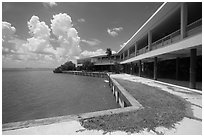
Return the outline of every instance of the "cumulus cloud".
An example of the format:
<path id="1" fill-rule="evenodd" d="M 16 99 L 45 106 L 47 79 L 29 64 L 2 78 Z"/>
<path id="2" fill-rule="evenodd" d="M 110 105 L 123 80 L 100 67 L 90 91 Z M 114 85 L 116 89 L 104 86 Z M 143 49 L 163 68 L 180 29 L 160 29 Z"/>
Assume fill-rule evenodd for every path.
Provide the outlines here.
<path id="1" fill-rule="evenodd" d="M 44 24 L 46 23 L 42 21 L 39 21 L 39 17 L 34 15 L 34 16 L 31 17 L 30 21 L 27 22 L 30 34 L 34 36 L 36 38 L 43 38 L 41 39 L 49 38 L 50 34 L 50 30 L 51 31 L 48 26 L 49 25 Z"/>
<path id="2" fill-rule="evenodd" d="M 76 20 L 81 23 L 86 21 L 85 20 L 84 18 L 79 18 L 81 19 Z"/>
<path id="3" fill-rule="evenodd" d="M 18 52 L 22 53 L 26 53 L 27 54 L 25 59 L 35 60 L 40 59 L 39 57 L 43 58 L 42 57 L 43 55 L 41 54 L 54 54 L 54 52 L 49 52 L 51 51 L 47 50 L 53 47 L 50 45 L 49 39 L 50 35 L 50 31 L 51 31 L 48 25 L 47 26 L 45 22 L 39 20 L 39 17 L 34 15 L 34 16 L 30 17 L 32 18 L 26 23 L 28 24 L 29 32 L 30 33 L 32 37 L 27 39 L 27 42 L 20 47 L 18 51 Z"/>
<path id="4" fill-rule="evenodd" d="M 109 29 L 109 27 L 107 30 L 108 34 L 114 37 L 118 35 L 119 32 L 123 30 L 123 27 L 120 27 L 116 28 Z"/>
<path id="5" fill-rule="evenodd" d="M 88 51 L 86 50 L 81 53 L 81 57 L 83 58 L 84 57 L 88 57 L 100 55 L 105 55 L 106 53 L 105 54 L 106 51 L 102 49 L 98 49 L 95 51 Z"/>
<path id="6" fill-rule="evenodd" d="M 2 24 L 2 38 L 3 36 L 2 41 L 5 41 L 11 39 L 16 31 L 15 27 L 13 26 L 11 26 L 11 24 L 7 22 L 3 21 Z"/>
<path id="7" fill-rule="evenodd" d="M 72 57 L 77 56 L 80 54 L 81 50 L 80 45 L 79 47 L 80 38 L 76 29 L 71 26 L 73 26 L 72 21 L 70 16 L 65 13 L 59 13 L 61 14 L 54 15 L 52 20 L 51 21 L 51 27 L 53 34 L 57 37 L 60 44 L 60 47 L 57 47 L 57 55 L 61 57 Z"/>
<path id="8" fill-rule="evenodd" d="M 96 39 L 88 40 L 82 39 L 81 42 L 85 43 L 91 46 L 95 46 L 100 44 L 102 42 L 100 40 Z"/>
<path id="9" fill-rule="evenodd" d="M 80 39 L 80 38 L 76 29 L 72 27 L 72 21 L 70 16 L 64 13 L 59 13 L 61 14 L 54 15 L 51 21 L 50 27 L 44 22 L 40 20 L 38 16 L 32 16 L 30 20 L 27 23 L 31 37 L 24 41 L 10 41 L 4 44 L 3 45 L 2 51 L 5 56 L 11 59 L 16 60 L 24 60 L 41 61 L 41 62 L 46 60 L 51 61 L 55 61 L 54 60 L 62 63 L 62 62 L 75 59 L 80 55 L 81 51 L 81 49 L 79 45 Z M 7 23 L 3 22 L 2 24 L 3 36 L 2 36 L 4 39 L 9 36 L 14 34 L 15 32 L 15 28 L 9 23 Z M 51 32 L 54 36 L 54 38 L 51 38 Z"/>
<path id="10" fill-rule="evenodd" d="M 18 38 L 17 39 L 15 34 L 16 30 L 15 27 L 11 25 L 11 23 L 3 21 L 2 24 L 2 57 L 5 57 L 3 58 L 13 56 L 18 51 L 18 47 L 20 47 L 24 42 L 25 44 L 25 41 Z"/>
<path id="11" fill-rule="evenodd" d="M 43 6 L 48 7 L 58 6 L 57 5 L 57 3 L 55 2 L 43 2 Z"/>

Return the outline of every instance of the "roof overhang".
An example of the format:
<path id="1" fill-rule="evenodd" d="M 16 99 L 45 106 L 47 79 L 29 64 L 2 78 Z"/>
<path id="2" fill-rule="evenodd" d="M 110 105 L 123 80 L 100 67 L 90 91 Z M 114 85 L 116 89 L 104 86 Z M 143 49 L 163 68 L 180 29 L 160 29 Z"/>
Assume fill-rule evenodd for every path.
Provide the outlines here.
<path id="1" fill-rule="evenodd" d="M 181 3 L 177 2 L 168 2 L 170 3 L 164 2 L 166 3 L 163 3 L 151 17 L 142 25 L 138 31 L 136 31 L 136 32 L 126 43 L 126 44 L 116 53 L 121 54 L 119 53 L 127 49 L 135 43 L 135 41 L 136 41 L 145 35 L 148 31 L 152 29 L 157 25 L 167 18 L 172 13 L 179 8 Z"/>

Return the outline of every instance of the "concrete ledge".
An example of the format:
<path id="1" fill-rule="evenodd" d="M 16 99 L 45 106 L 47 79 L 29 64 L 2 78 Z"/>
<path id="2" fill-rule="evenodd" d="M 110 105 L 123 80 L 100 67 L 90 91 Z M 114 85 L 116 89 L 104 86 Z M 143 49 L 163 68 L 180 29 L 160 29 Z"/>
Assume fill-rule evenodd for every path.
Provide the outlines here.
<path id="1" fill-rule="evenodd" d="M 103 78 L 107 78 L 107 73 L 103 72 L 90 72 L 76 71 L 62 71 L 62 73 L 70 74 L 77 75 L 85 76 L 96 77 Z"/>
<path id="2" fill-rule="evenodd" d="M 31 127 L 45 125 L 57 123 L 63 122 L 67 122 L 75 120 L 86 119 L 100 116 L 116 114 L 127 112 L 136 111 L 141 108 L 136 107 L 132 106 L 131 107 L 127 107 L 123 108 L 112 109 L 100 111 L 85 113 L 83 113 L 75 115 L 71 115 L 55 117 L 39 119 L 25 121 L 15 122 L 3 124 L 2 129 L 2 131 L 14 130 L 22 128 L 26 128 Z"/>
<path id="3" fill-rule="evenodd" d="M 110 77 L 110 78 L 112 82 L 113 82 L 116 87 L 117 85 L 118 90 L 119 88 L 118 92 L 122 94 L 122 99 L 123 99 L 127 100 L 130 104 L 132 106 L 138 107 L 139 108 L 143 106 L 130 94 L 129 93 L 129 92 L 124 89 L 117 81 L 112 78 L 111 79 L 111 74 Z"/>

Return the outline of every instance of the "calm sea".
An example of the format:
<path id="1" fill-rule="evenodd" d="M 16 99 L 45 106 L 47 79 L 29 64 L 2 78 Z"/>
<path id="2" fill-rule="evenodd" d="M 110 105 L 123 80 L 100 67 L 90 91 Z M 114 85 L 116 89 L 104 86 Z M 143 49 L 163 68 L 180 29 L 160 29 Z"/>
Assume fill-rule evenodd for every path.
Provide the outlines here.
<path id="1" fill-rule="evenodd" d="M 38 71 L 34 70 L 2 70 L 2 109 L 3 123 L 13 122 L 20 121 L 43 118 L 73 114 L 103 110 L 114 108 L 118 107 L 107 83 L 105 83 L 103 78 L 89 77 L 73 75 L 65 74 L 55 74 L 49 70 Z"/>

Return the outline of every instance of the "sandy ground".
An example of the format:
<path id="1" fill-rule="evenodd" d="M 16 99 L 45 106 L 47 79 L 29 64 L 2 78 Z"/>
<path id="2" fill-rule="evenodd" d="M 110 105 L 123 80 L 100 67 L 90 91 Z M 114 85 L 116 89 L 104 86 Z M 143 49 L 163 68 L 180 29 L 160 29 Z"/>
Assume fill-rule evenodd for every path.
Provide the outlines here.
<path id="1" fill-rule="evenodd" d="M 149 85 L 149 86 L 158 87 L 165 91 L 179 96 L 185 99 L 191 103 L 191 108 L 193 112 L 193 114 L 196 119 L 184 118 L 183 120 L 176 124 L 174 129 L 167 129 L 163 127 L 160 127 L 156 128 L 156 131 L 167 135 L 202 135 L 202 95 L 201 91 L 193 90 L 185 88 L 181 88 L 178 86 L 174 86 L 170 85 L 160 82 L 159 83 L 153 80 L 143 78 L 126 74 L 114 74 L 116 75 L 111 75 L 112 78 L 117 78 L 127 80 L 134 82 L 141 82 L 141 83 Z M 30 135 L 45 135 L 43 134 L 50 135 L 61 135 L 65 134 L 72 135 L 101 135 L 105 132 L 101 131 L 93 130 L 87 130 L 82 127 L 78 121 L 74 120 L 73 121 L 57 123 L 52 124 L 26 128 L 19 129 L 15 130 L 5 131 L 1 134 L 6 135 L 19 135 L 23 134 Z M 155 132 L 145 130 L 139 133 L 134 133 L 134 135 L 155 135 Z M 111 134 L 112 135 L 122 135 L 129 134 L 131 133 L 127 133 L 118 131 L 116 132 L 107 133 L 107 135 Z"/>

